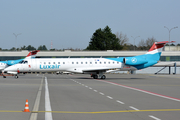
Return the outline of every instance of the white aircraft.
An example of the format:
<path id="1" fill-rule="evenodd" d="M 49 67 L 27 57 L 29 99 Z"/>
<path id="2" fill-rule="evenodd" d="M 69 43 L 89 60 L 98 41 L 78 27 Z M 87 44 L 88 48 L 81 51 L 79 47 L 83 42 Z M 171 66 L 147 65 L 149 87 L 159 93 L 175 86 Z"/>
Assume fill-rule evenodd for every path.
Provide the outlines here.
<path id="1" fill-rule="evenodd" d="M 170 43 L 167 41 L 163 41 L 161 42 L 155 42 L 150 49 L 146 54 L 132 57 L 128 57 L 110 58 L 42 58 L 30 59 L 26 59 L 17 64 L 11 66 L 5 69 L 4 68 L 4 73 L 14 74 L 16 79 L 17 77 L 18 79 L 18 73 L 23 72 L 41 72 L 60 71 L 65 71 L 75 73 L 89 74 L 95 79 L 99 78 L 104 79 L 107 77 L 103 74 L 107 71 L 111 69 L 126 70 L 130 68 L 136 70 L 146 68 L 155 64 L 159 61 L 161 54 L 162 49 L 166 43 Z"/>
<path id="2" fill-rule="evenodd" d="M 35 58 L 35 57 L 38 51 L 39 53 L 39 50 L 38 50 L 33 50 L 35 51 L 30 51 L 27 56 L 23 59 L 14 60 L 0 61 L 0 70 L 1 72 L 6 68 L 10 66 L 14 65 L 20 62 L 21 61 L 33 58 Z M 7 77 L 5 76 L 4 76 L 3 72 L 2 74 L 5 79 Z"/>

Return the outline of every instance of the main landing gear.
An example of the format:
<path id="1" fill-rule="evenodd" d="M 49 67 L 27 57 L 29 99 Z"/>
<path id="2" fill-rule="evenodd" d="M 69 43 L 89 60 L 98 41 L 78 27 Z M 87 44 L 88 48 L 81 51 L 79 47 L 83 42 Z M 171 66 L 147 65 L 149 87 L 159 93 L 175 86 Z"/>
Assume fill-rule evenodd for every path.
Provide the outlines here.
<path id="1" fill-rule="evenodd" d="M 14 76 L 16 80 L 18 77 L 18 75 L 17 75 Z"/>
<path id="2" fill-rule="evenodd" d="M 106 76 L 104 75 L 99 74 L 99 76 L 96 74 L 91 74 L 91 77 L 93 77 L 93 79 L 98 79 L 98 78 L 102 79 L 106 79 Z"/>

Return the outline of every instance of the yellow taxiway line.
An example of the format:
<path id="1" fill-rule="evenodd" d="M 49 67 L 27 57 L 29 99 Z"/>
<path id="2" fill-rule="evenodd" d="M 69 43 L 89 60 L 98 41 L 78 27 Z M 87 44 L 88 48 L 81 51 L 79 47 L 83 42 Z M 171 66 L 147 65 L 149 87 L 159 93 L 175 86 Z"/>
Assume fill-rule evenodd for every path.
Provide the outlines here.
<path id="1" fill-rule="evenodd" d="M 82 112 L 68 111 L 31 111 L 31 113 L 43 113 L 47 112 L 56 113 L 76 113 L 87 114 L 91 114 L 106 113 L 122 113 L 137 112 L 157 112 L 172 111 L 180 111 L 180 109 L 153 109 L 149 110 L 129 110 L 115 111 L 103 111 L 89 112 Z M 4 110 L 0 110 L 0 113 L 6 112 L 7 113 L 24 112 L 22 111 L 12 111 Z"/>

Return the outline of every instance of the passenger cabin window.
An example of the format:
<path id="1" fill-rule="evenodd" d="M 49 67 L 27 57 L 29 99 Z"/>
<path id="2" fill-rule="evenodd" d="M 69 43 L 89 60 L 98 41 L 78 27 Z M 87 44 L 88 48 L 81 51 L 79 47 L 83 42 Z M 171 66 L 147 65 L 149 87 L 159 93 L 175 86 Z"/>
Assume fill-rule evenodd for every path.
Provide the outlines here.
<path id="1" fill-rule="evenodd" d="M 97 62 L 94 63 L 97 64 Z"/>
<path id="2" fill-rule="evenodd" d="M 57 63 L 60 64 L 60 62 Z"/>
<path id="3" fill-rule="evenodd" d="M 65 62 L 62 63 L 65 64 Z"/>
<path id="4" fill-rule="evenodd" d="M 71 63 L 74 64 L 74 62 Z"/>
<path id="5" fill-rule="evenodd" d="M 83 64 L 83 62 L 80 63 Z"/>
<path id="6" fill-rule="evenodd" d="M 46 62 L 43 63 L 46 64 Z"/>
<path id="7" fill-rule="evenodd" d="M 106 62 L 103 63 L 106 64 Z"/>
<path id="8" fill-rule="evenodd" d="M 78 64 L 78 62 L 75 63 Z"/>
<path id="9" fill-rule="evenodd" d="M 87 65 L 87 62 L 86 63 Z"/>
<path id="10" fill-rule="evenodd" d="M 49 64 L 51 64 L 50 61 Z"/>
<path id="11" fill-rule="evenodd" d="M 110 64 L 110 62 L 107 63 Z"/>
<path id="12" fill-rule="evenodd" d="M 55 62 L 52 63 L 55 64 Z"/>
<path id="13" fill-rule="evenodd" d="M 119 62 L 116 63 L 119 64 Z"/>
<path id="14" fill-rule="evenodd" d="M 92 62 L 89 63 L 92 64 Z"/>

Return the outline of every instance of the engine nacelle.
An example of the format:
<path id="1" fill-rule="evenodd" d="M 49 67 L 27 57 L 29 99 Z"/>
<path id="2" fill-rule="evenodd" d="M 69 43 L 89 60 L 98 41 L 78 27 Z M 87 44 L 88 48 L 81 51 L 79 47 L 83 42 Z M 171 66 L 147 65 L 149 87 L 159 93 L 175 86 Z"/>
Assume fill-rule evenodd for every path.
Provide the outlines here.
<path id="1" fill-rule="evenodd" d="M 140 65 L 144 64 L 148 62 L 147 60 L 141 58 L 131 57 L 126 57 L 128 58 L 123 58 L 123 63 L 126 65 L 132 65 L 132 66 L 136 65 Z"/>

